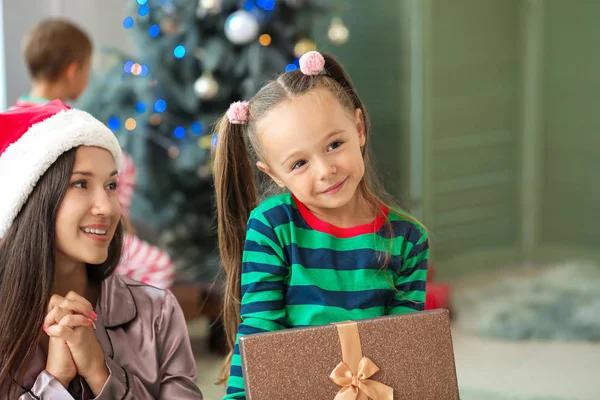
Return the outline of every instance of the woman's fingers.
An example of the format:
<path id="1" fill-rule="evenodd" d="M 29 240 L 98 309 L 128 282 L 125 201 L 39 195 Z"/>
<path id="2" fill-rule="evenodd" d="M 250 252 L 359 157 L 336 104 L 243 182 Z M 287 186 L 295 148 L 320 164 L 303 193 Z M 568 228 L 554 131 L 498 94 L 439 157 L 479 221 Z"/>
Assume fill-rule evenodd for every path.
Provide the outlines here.
<path id="1" fill-rule="evenodd" d="M 68 315 L 72 315 L 71 311 L 67 309 L 55 306 L 46 316 L 44 320 L 43 326 L 44 330 L 51 326 L 51 325 L 58 324 L 64 317 Z"/>
<path id="2" fill-rule="evenodd" d="M 85 305 L 93 312 L 93 307 L 91 303 L 84 297 L 80 295 L 73 291 L 69 291 L 65 297 L 69 300 L 74 301 L 81 303 Z"/>
<path id="3" fill-rule="evenodd" d="M 59 322 L 46 328 L 45 331 L 50 337 L 60 338 L 67 341 L 75 342 L 77 339 L 75 328 L 93 326 L 95 330 L 95 325 L 92 319 L 79 314 L 69 314 L 61 318 Z"/>
<path id="4" fill-rule="evenodd" d="M 49 302 L 48 311 L 50 311 L 55 307 L 63 308 L 69 310 L 73 313 L 76 313 L 84 315 L 89 318 L 96 319 L 97 317 L 93 310 L 91 303 L 81 296 L 76 293 L 71 291 L 64 297 L 55 294 L 51 298 Z"/>
<path id="5" fill-rule="evenodd" d="M 78 314 L 71 314 L 65 316 L 59 321 L 58 325 L 65 326 L 70 328 L 81 327 L 86 327 L 92 325 L 93 320 L 82 315 Z"/>
<path id="6" fill-rule="evenodd" d="M 51 337 L 59 338 L 66 341 L 73 342 L 76 340 L 76 336 L 75 332 L 73 328 L 65 325 L 56 324 L 46 328 L 45 332 Z"/>

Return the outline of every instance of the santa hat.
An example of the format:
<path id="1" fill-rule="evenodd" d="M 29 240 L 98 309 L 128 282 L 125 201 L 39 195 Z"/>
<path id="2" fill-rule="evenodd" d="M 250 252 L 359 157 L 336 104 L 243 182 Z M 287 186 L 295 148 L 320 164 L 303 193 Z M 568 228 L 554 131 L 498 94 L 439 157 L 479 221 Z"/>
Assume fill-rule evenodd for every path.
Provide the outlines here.
<path id="1" fill-rule="evenodd" d="M 106 126 L 86 112 L 70 108 L 59 100 L 55 100 L 43 105 L 12 110 L 0 114 L 0 206 L 0 239 L 5 234 L 32 192 L 38 181 L 55 161 L 66 151 L 79 146 L 93 146 L 103 148 L 111 152 L 115 160 L 115 165 L 120 166 L 121 150 L 115 135 Z"/>

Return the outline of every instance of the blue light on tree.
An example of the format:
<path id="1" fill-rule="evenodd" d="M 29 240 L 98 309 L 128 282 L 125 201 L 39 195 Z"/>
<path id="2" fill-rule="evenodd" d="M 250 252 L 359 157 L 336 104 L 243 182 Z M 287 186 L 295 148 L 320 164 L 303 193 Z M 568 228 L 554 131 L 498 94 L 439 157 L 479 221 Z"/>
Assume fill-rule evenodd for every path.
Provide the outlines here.
<path id="1" fill-rule="evenodd" d="M 147 0 L 137 0 L 137 3 L 140 5 L 145 5 L 147 2 Z"/>
<path id="2" fill-rule="evenodd" d="M 154 105 L 154 111 L 158 113 L 161 113 L 165 111 L 167 107 L 167 105 L 165 101 L 161 99 L 160 99 L 156 101 Z"/>
<path id="3" fill-rule="evenodd" d="M 186 50 L 184 46 L 180 45 L 176 46 L 173 52 L 175 57 L 179 59 L 184 57 L 186 53 Z"/>
<path id="4" fill-rule="evenodd" d="M 294 64 L 288 64 L 285 69 L 285 72 L 290 72 L 296 70 L 298 67 Z"/>
<path id="5" fill-rule="evenodd" d="M 149 9 L 147 5 L 141 5 L 138 10 L 138 14 L 143 17 L 148 15 L 149 11 Z"/>
<path id="6" fill-rule="evenodd" d="M 134 26 L 134 20 L 130 15 L 123 20 L 123 24 L 124 28 L 128 29 Z"/>
<path id="7" fill-rule="evenodd" d="M 133 65 L 134 65 L 133 61 L 126 61 L 124 64 L 124 68 L 123 68 L 125 73 L 130 74 L 132 70 Z"/>
<path id="8" fill-rule="evenodd" d="M 202 133 L 203 129 L 203 128 L 202 124 L 196 122 L 191 125 L 191 130 L 193 134 L 198 135 Z"/>
<path id="9" fill-rule="evenodd" d="M 185 128 L 179 126 L 175 128 L 174 133 L 175 137 L 180 139 L 184 137 L 185 135 Z"/>
<path id="10" fill-rule="evenodd" d="M 113 116 L 111 117 L 110 117 L 107 124 L 108 128 L 112 130 L 116 130 L 119 129 L 120 125 L 120 121 L 118 117 L 114 116 Z"/>
<path id="11" fill-rule="evenodd" d="M 257 0 L 256 2 L 259 7 L 269 11 L 274 9 L 275 4 L 274 0 Z"/>
<path id="12" fill-rule="evenodd" d="M 159 25 L 155 24 L 149 27 L 148 33 L 150 37 L 157 37 L 160 33 L 160 29 Z"/>
<path id="13" fill-rule="evenodd" d="M 140 113 L 144 113 L 146 110 L 147 109 L 145 104 L 141 101 L 136 104 L 136 112 L 142 114 Z"/>

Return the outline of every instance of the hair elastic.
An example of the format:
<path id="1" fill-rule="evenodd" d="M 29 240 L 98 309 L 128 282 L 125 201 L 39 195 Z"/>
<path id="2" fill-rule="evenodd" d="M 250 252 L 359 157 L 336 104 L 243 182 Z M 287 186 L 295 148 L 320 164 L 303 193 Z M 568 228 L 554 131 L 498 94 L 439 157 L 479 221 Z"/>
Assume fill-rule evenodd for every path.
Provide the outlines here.
<path id="1" fill-rule="evenodd" d="M 325 60 L 321 53 L 314 51 L 309 51 L 300 57 L 299 62 L 301 72 L 306 75 L 319 75 L 323 71 L 325 64 Z"/>
<path id="2" fill-rule="evenodd" d="M 249 112 L 249 101 L 238 101 L 231 104 L 227 112 L 227 116 L 231 124 L 245 124 L 248 122 Z"/>

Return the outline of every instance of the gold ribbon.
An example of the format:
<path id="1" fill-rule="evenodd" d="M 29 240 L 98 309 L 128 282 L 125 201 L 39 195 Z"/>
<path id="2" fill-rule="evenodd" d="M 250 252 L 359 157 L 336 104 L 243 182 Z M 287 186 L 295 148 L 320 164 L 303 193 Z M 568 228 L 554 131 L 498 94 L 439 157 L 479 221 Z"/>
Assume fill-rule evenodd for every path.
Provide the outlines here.
<path id="1" fill-rule="evenodd" d="M 351 321 L 342 323 L 335 323 L 338 331 L 342 352 L 342 362 L 339 363 L 330 374 L 330 378 L 333 382 L 342 387 L 333 400 L 367 400 L 367 398 L 374 400 L 393 400 L 393 388 L 369 378 L 380 370 L 369 358 L 363 357 L 357 323 Z"/>

